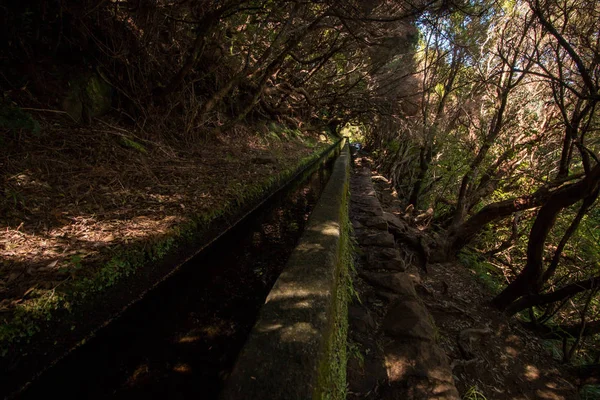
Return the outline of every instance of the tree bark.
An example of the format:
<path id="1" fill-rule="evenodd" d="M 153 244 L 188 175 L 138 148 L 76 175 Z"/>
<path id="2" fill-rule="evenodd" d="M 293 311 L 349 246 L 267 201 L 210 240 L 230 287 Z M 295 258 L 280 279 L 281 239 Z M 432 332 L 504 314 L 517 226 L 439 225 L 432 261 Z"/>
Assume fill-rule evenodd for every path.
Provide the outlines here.
<path id="1" fill-rule="evenodd" d="M 541 306 L 561 301 L 577 294 L 596 287 L 600 284 L 600 276 L 596 276 L 585 280 L 572 283 L 557 290 L 547 293 L 523 297 L 506 308 L 506 314 L 513 315 L 527 308 L 535 306 Z"/>
<path id="2" fill-rule="evenodd" d="M 585 178 L 578 182 L 563 187 L 553 192 L 538 213 L 530 233 L 527 251 L 527 262 L 524 268 L 517 278 L 506 287 L 492 302 L 499 310 L 505 310 L 520 297 L 529 294 L 534 295 L 539 293 L 544 282 L 543 277 L 543 254 L 545 241 L 559 214 L 563 209 L 574 204 L 578 201 L 589 196 L 598 189 L 598 184 L 600 180 L 600 165 L 596 165 Z"/>
<path id="3" fill-rule="evenodd" d="M 421 192 L 423 183 L 427 174 L 433 155 L 430 143 L 427 143 L 421 148 L 419 157 L 420 163 L 419 162 L 420 167 L 419 172 L 416 180 L 413 186 L 409 200 L 409 204 L 413 205 L 415 209 L 418 209 L 418 204 L 419 196 Z"/>
<path id="4" fill-rule="evenodd" d="M 196 37 L 192 46 L 184 63 L 177 73 L 162 90 L 158 92 L 159 96 L 163 98 L 175 91 L 180 86 L 196 64 L 201 53 L 205 42 L 205 36 L 213 27 L 217 25 L 224 13 L 244 2 L 235 2 L 235 3 L 223 6 L 213 11 L 206 14 L 197 24 Z"/>

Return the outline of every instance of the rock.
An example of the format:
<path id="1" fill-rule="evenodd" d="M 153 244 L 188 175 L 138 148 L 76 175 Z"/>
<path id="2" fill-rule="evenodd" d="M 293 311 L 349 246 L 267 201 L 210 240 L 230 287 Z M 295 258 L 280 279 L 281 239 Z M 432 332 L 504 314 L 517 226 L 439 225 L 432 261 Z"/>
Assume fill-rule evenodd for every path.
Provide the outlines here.
<path id="1" fill-rule="evenodd" d="M 85 87 L 85 93 L 87 100 L 87 111 L 90 117 L 95 117 L 103 115 L 110 110 L 112 103 L 112 87 L 104 80 L 100 76 L 93 74 L 89 78 Z"/>
<path id="2" fill-rule="evenodd" d="M 383 387 L 378 398 L 382 400 L 459 400 L 461 399 L 456 388 L 453 383 L 446 382 L 433 379 L 429 379 L 419 376 L 411 376 L 402 382 L 389 384 Z"/>
<path id="3" fill-rule="evenodd" d="M 422 280 L 421 279 L 418 268 L 412 264 L 407 267 L 405 271 L 409 277 L 412 281 L 414 285 L 421 285 Z"/>
<path id="4" fill-rule="evenodd" d="M 382 207 L 371 207 L 363 206 L 365 207 L 360 207 L 359 212 L 359 213 L 364 215 L 365 216 L 376 216 L 380 217 L 383 216 L 383 212 L 381 208 Z"/>
<path id="5" fill-rule="evenodd" d="M 382 261 L 377 261 L 366 264 L 362 267 L 368 270 L 387 270 L 391 271 L 404 272 L 405 270 L 404 262 L 400 259 L 394 259 L 390 260 Z"/>
<path id="6" fill-rule="evenodd" d="M 379 290 L 375 292 L 376 297 L 383 299 L 387 302 L 387 304 L 396 302 L 399 298 L 400 297 L 398 294 L 390 292 Z"/>
<path id="7" fill-rule="evenodd" d="M 388 225 L 386 221 L 382 217 L 376 216 L 366 216 L 357 216 L 355 219 L 365 226 L 375 229 L 387 231 L 388 229 Z"/>
<path id="8" fill-rule="evenodd" d="M 351 198 L 351 204 L 355 204 L 359 207 L 376 207 L 380 206 L 379 202 L 377 198 L 372 196 L 360 196 L 360 195 Z"/>
<path id="9" fill-rule="evenodd" d="M 404 262 L 396 251 L 395 256 L 396 257 L 390 258 L 386 255 L 380 254 L 376 251 L 372 251 L 366 254 L 366 263 L 364 266 L 365 269 L 375 270 L 376 269 L 383 269 L 395 271 L 404 272 L 406 267 Z M 384 248 L 381 250 L 396 250 L 394 249 Z"/>
<path id="10" fill-rule="evenodd" d="M 364 355 L 362 360 L 349 354 L 349 358 L 347 368 L 347 380 L 349 387 L 349 392 L 348 399 L 360 398 L 364 398 L 366 394 L 373 391 L 387 379 L 387 373 L 384 364 L 384 360 L 374 358 L 370 354 Z"/>
<path id="11" fill-rule="evenodd" d="M 375 261 L 388 260 L 394 259 L 399 257 L 399 251 L 395 248 L 371 248 L 367 255 L 367 259 Z"/>
<path id="12" fill-rule="evenodd" d="M 376 198 L 377 193 L 376 192 L 372 187 L 368 187 L 362 194 L 367 196 L 371 196 Z"/>
<path id="13" fill-rule="evenodd" d="M 375 331 L 376 325 L 374 320 L 371 315 L 367 309 L 361 306 L 355 305 L 350 305 L 348 309 L 348 315 L 349 323 L 352 329 L 364 333 L 369 333 Z"/>
<path id="14" fill-rule="evenodd" d="M 393 232 L 406 232 L 407 228 L 406 229 L 406 224 L 399 218 L 395 215 L 391 213 L 383 211 L 383 217 L 386 221 L 388 225 L 388 229 Z"/>
<path id="15" fill-rule="evenodd" d="M 352 225 L 355 230 L 358 229 L 360 229 L 364 227 L 364 225 L 358 221 L 356 220 L 352 220 Z"/>
<path id="16" fill-rule="evenodd" d="M 423 341 L 411 341 L 409 342 L 394 342 L 387 345 L 385 349 L 385 355 L 389 385 L 383 388 L 381 399 L 392 400 L 459 400 L 460 397 L 456 389 L 446 355 L 439 347 Z"/>
<path id="17" fill-rule="evenodd" d="M 416 299 L 411 299 L 401 298 L 389 307 L 388 312 L 383 321 L 383 329 L 386 335 L 396 338 L 414 338 L 432 342 L 435 340 L 435 332 L 431 322 L 431 317 L 426 308 Z"/>
<path id="18" fill-rule="evenodd" d="M 360 245 L 365 246 L 377 246 L 382 247 L 393 248 L 395 245 L 394 236 L 386 232 L 378 232 L 376 233 L 367 233 L 362 235 L 358 237 L 358 241 Z"/>
<path id="19" fill-rule="evenodd" d="M 417 294 L 410 278 L 407 274 L 401 272 L 399 273 L 384 273 L 364 272 L 360 272 L 359 276 L 372 285 L 406 298 L 417 298 Z"/>
<path id="20" fill-rule="evenodd" d="M 62 101 L 62 108 L 75 120 L 90 123 L 92 118 L 100 116 L 108 112 L 111 108 L 113 91 L 112 87 L 103 79 L 98 75 L 94 73 L 88 73 L 77 76 L 69 82 L 69 88 L 65 97 Z"/>

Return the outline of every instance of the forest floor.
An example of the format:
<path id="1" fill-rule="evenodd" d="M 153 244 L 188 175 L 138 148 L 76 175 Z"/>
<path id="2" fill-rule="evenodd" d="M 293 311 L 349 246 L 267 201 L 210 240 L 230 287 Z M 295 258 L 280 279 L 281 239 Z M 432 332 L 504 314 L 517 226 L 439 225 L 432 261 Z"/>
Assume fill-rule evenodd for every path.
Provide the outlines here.
<path id="1" fill-rule="evenodd" d="M 463 399 L 514 400 L 578 400 L 577 388 L 572 384 L 575 380 L 564 365 L 554 359 L 544 347 L 542 340 L 522 327 L 515 318 L 508 318 L 490 306 L 491 293 L 477 278 L 475 272 L 457 263 L 429 264 L 427 273 L 421 271 L 421 284 L 416 289 L 433 317 L 439 333 L 440 345 L 448 356 L 457 388 Z M 373 171 L 372 179 L 383 209 L 399 216 L 404 215 L 402 205 L 386 178 Z"/>
<path id="2" fill-rule="evenodd" d="M 0 172 L 0 318 L 9 322 L 14 310 L 78 280 L 92 279 L 95 272 L 115 255 L 115 250 L 142 243 L 152 243 L 193 219 L 207 221 L 225 210 L 230 211 L 247 198 L 255 196 L 283 173 L 293 171 L 305 160 L 326 148 L 333 141 L 319 132 L 293 132 L 284 129 L 274 132 L 265 126 L 252 131 L 247 128 L 229 135 L 208 140 L 165 142 L 142 140 L 107 118 L 97 119 L 89 127 L 65 122 L 66 116 L 41 114 L 33 116 L 43 123 L 40 134 L 5 135 L 1 137 Z"/>

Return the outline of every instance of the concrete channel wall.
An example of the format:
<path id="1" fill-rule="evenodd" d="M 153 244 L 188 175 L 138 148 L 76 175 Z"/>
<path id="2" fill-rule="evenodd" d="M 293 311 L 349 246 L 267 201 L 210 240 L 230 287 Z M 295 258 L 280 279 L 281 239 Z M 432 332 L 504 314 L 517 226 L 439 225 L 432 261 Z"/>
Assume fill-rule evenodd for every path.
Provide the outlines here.
<path id="1" fill-rule="evenodd" d="M 309 219 L 305 231 L 282 273 L 268 296 L 257 321 L 238 359 L 221 397 L 225 400 L 258 399 L 264 400 L 277 399 L 335 399 L 344 397 L 345 384 L 347 309 L 346 303 L 347 285 L 348 217 L 349 152 L 346 144 L 334 165 L 331 177 Z"/>

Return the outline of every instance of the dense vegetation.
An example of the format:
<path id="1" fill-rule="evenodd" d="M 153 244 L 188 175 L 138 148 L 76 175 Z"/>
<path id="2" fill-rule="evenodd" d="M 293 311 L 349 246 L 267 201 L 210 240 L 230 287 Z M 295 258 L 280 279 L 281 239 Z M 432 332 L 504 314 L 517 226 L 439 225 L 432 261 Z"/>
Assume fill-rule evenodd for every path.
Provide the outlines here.
<path id="1" fill-rule="evenodd" d="M 390 113 L 399 94 L 395 88 L 410 62 L 400 62 L 399 48 L 406 51 L 418 35 L 409 18 L 420 10 L 394 2 L 383 4 L 361 1 L 228 1 L 173 2 L 169 1 L 79 2 L 45 2 L 37 6 L 16 2 L 3 9 L 2 22 L 5 38 L 3 42 L 3 90 L 9 90 L 12 101 L 30 93 L 37 95 L 51 91 L 65 95 L 62 104 L 52 104 L 65 109 L 79 121 L 94 117 L 88 93 L 82 93 L 83 110 L 69 111 L 71 99 L 64 86 L 78 85 L 77 76 L 83 72 L 96 74 L 101 84 L 108 83 L 115 93 L 119 110 L 133 123 L 146 127 L 153 123 L 169 130 L 164 134 L 189 139 L 213 135 L 220 131 L 227 131 L 238 122 L 269 118 L 292 122 L 290 118 L 299 117 L 306 122 L 320 121 L 334 128 L 356 117 L 376 111 Z"/>
<path id="2" fill-rule="evenodd" d="M 105 1 L 48 1 L 34 5 L 15 1 L 1 6 L 0 85 L 3 95 L 0 113 L 1 142 L 11 144 L 38 134 L 40 126 L 29 110 L 63 110 L 79 124 L 88 124 L 112 106 L 120 125 L 140 139 L 123 138 L 127 147 L 154 140 L 188 143 L 240 135 L 244 126 L 271 120 L 292 128 L 325 126 L 335 133 L 349 124 L 360 128 L 382 171 L 392 179 L 399 197 L 416 209 L 431 211 L 432 223 L 413 234 L 422 236 L 430 261 L 460 260 L 485 267 L 497 290 L 492 304 L 510 315 L 520 314 L 534 329 L 561 341 L 564 362 L 579 354 L 588 363 L 597 361 L 597 339 L 600 332 L 600 212 L 595 204 L 600 191 L 600 153 L 598 104 L 600 100 L 600 2 L 580 0 L 506 0 L 406 1 L 328 0 L 307 2 L 261 0 L 189 1 L 147 0 Z"/>
<path id="3" fill-rule="evenodd" d="M 522 312 L 533 327 L 562 342 L 563 359 L 568 362 L 586 344 L 597 348 L 597 335 L 600 331 L 599 274 L 599 216 L 596 204 L 600 183 L 598 102 L 600 98 L 600 67 L 599 6 L 597 2 L 573 1 L 509 1 L 472 2 L 457 11 L 440 16 L 425 12 L 419 19 L 421 35 L 415 54 L 420 88 L 418 113 L 396 118 L 390 128 L 374 125 L 368 136 L 371 146 L 379 150 L 380 165 L 392 178 L 400 196 L 413 206 L 433 212 L 433 238 L 429 245 L 431 260 L 444 261 L 457 257 L 486 267 L 486 274 L 494 277 L 498 291 L 492 304 L 510 315 Z M 590 353 L 587 361 L 597 361 L 596 353 Z"/>

